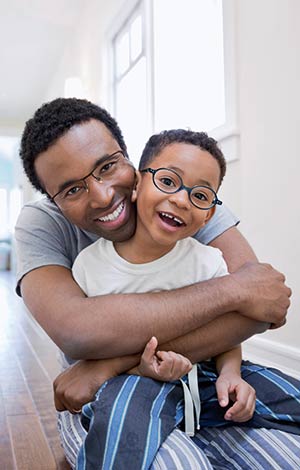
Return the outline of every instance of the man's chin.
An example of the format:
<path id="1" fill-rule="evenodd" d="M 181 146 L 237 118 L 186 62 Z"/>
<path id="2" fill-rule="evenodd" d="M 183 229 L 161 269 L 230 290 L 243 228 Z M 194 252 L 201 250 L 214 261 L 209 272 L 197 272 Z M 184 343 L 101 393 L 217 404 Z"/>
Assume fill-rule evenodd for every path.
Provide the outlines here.
<path id="1" fill-rule="evenodd" d="M 125 241 L 131 238 L 135 231 L 135 220 L 133 217 L 121 226 L 113 228 L 109 227 L 106 228 L 102 223 L 100 228 L 100 226 L 96 224 L 92 227 L 89 228 L 89 231 L 97 235 L 102 238 L 115 242 L 120 242 Z"/>

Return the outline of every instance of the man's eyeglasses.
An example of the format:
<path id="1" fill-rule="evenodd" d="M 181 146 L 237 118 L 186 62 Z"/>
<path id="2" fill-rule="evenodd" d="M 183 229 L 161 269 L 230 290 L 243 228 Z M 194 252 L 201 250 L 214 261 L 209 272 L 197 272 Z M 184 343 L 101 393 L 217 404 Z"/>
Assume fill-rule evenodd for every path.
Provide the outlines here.
<path id="1" fill-rule="evenodd" d="M 181 177 L 174 170 L 166 168 L 161 168 L 157 169 L 148 168 L 140 171 L 142 172 L 147 172 L 151 173 L 153 182 L 157 189 L 165 193 L 170 194 L 176 193 L 184 189 L 188 192 L 189 198 L 192 204 L 199 209 L 206 210 L 210 209 L 216 205 L 221 205 L 222 201 L 219 200 L 215 191 L 211 188 L 207 186 L 198 186 L 188 187 L 184 185 Z"/>
<path id="2" fill-rule="evenodd" d="M 103 157 L 88 174 L 79 180 L 70 182 L 53 196 L 49 200 L 56 202 L 58 206 L 64 209 L 74 205 L 76 203 L 81 202 L 89 191 L 89 188 L 87 180 L 90 176 L 100 183 L 104 183 L 114 181 L 121 177 L 122 173 L 131 164 L 124 154 L 123 150 L 119 150 L 104 158 Z"/>

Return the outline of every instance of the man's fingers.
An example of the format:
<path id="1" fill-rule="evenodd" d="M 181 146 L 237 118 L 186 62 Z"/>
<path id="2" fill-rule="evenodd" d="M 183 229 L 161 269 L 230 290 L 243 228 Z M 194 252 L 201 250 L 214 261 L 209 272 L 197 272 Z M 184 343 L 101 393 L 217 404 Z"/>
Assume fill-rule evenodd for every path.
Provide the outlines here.
<path id="1" fill-rule="evenodd" d="M 54 397 L 54 402 L 56 410 L 62 412 L 60 411 L 65 411 L 67 409 L 62 401 L 58 398 L 57 394 L 55 394 Z"/>

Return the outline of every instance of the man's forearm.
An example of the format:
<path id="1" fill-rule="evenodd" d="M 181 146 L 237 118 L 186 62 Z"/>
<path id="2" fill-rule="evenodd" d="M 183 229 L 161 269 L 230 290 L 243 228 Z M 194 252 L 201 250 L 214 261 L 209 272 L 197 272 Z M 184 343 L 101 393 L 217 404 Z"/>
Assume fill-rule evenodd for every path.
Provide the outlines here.
<path id="1" fill-rule="evenodd" d="M 232 349 L 253 335 L 264 332 L 269 328 L 269 324 L 255 321 L 235 313 L 228 313 L 193 331 L 183 336 L 161 345 L 158 348 L 165 350 L 171 350 L 181 354 L 189 358 L 192 363 L 200 362 Z"/>
<path id="2" fill-rule="evenodd" d="M 238 304 L 239 298 L 231 292 L 229 276 L 208 281 L 172 291 L 142 294 L 119 294 L 90 298 L 84 297 L 76 283 L 72 279 L 69 271 L 60 267 L 49 267 L 36 270 L 26 275 L 22 283 L 22 294 L 29 310 L 57 345 L 68 355 L 76 359 L 96 359 L 116 357 L 140 352 L 151 337 L 156 336 L 160 344 L 183 335 L 211 321 L 222 313 L 230 310 L 232 305 Z M 56 283 L 50 288 L 54 278 Z"/>

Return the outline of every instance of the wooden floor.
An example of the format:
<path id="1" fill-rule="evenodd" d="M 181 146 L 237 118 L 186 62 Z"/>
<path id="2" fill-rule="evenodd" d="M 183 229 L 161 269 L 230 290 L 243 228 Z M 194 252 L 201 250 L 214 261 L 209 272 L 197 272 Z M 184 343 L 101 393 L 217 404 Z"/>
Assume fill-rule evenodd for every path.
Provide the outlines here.
<path id="1" fill-rule="evenodd" d="M 23 305 L 22 300 L 18 298 L 14 291 L 14 280 L 12 274 L 7 271 L 0 271 L 0 470 L 51 470 L 55 469 L 66 470 L 70 468 L 65 461 L 58 436 L 52 390 L 52 381 L 59 371 L 56 357 L 57 353 L 56 347 L 30 316 Z"/>

